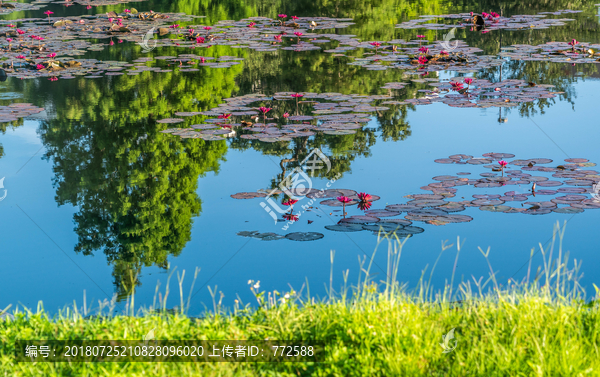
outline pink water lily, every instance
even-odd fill
[[[247,26],[250,28],[255,28],[253,27],[257,24],[253,22],[249,22],[251,23]]]
[[[371,195],[367,193],[362,192],[357,195],[359,199],[363,202],[369,201],[373,198],[372,197]]]
[[[202,37],[198,37],[197,39],[196,37],[196,43],[201,44],[199,43],[204,43],[205,41],[206,40]]]
[[[49,81],[56,81],[59,79],[56,77],[53,77],[49,78]]]
[[[24,55],[20,54],[21,55],[17,55],[16,58],[21,59],[26,59],[26,57]]]
[[[420,55],[418,59],[418,63],[422,65],[426,64],[428,61],[428,59],[424,56]]]
[[[276,41],[281,42],[282,40],[282,36],[280,35],[275,35],[274,38]]]
[[[451,86],[451,90],[455,91],[459,91],[463,89],[464,89],[463,84],[458,82],[450,82]]]
[[[345,196],[341,196],[336,198],[339,201],[343,204],[343,213],[344,217],[346,215],[345,206],[348,203],[352,201],[353,200]]]
[[[230,113],[224,113],[226,114],[222,114],[218,116],[218,119],[223,119],[227,120],[233,115]]]
[[[293,17],[291,17],[293,21],[294,19],[294,21],[300,18],[296,16],[292,16]]]
[[[207,26],[203,27],[204,30],[209,31],[212,29],[210,26]]]
[[[125,9],[124,12],[127,13],[131,13],[131,10],[127,9]]]
[[[18,29],[15,31],[20,35],[26,34],[25,33],[25,31]]]
[[[288,112],[286,112],[283,114],[283,118],[287,118],[286,119],[290,117],[288,116],[290,116]]]
[[[278,17],[281,18],[287,18],[287,15],[285,14],[278,14]]]
[[[472,78],[465,78],[464,80],[464,84],[465,83],[468,85],[472,84],[473,80]]]
[[[270,110],[271,112],[272,108],[264,107],[259,107],[259,111],[261,111],[263,115],[263,120],[266,125],[266,115]]]
[[[426,54],[430,51],[429,50],[427,47],[423,46],[419,48],[418,51],[424,54]]]
[[[498,161],[498,162],[501,167],[502,171],[502,175],[503,177],[504,169],[507,165],[509,163],[505,162],[507,161],[502,160]]]
[[[294,98],[299,98],[303,97],[303,94],[295,93],[296,94],[292,94],[290,95]]]
[[[89,5],[85,8],[89,10],[90,9],[92,9],[92,7],[93,6]]]
[[[440,53],[440,55],[444,56],[448,56],[449,54],[447,51],[443,50],[441,50]]]
[[[45,68],[45,66],[41,64],[37,64],[36,67],[36,69],[40,70]]]

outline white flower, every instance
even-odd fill
[[[289,293],[286,293],[284,296],[285,299],[289,299],[290,297]]]
[[[260,287],[260,281],[257,281],[255,285],[254,283],[254,289],[259,289]]]
[[[249,285],[252,284],[252,280],[248,280],[248,283]]]

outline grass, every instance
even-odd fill
[[[320,300],[293,291],[287,300],[283,293],[266,293],[252,286],[258,303],[253,306],[238,304],[229,311],[215,302],[215,309],[201,318],[189,318],[181,312],[144,310],[130,316],[93,316],[86,318],[75,309],[68,309],[51,319],[40,308],[37,313],[13,311],[14,320],[0,322],[0,376],[170,376],[191,375],[214,376],[528,376],[600,376],[600,306],[597,300],[600,292],[596,286],[596,301],[584,302],[584,293],[578,283],[578,268],[567,269],[567,257],[559,245],[557,258],[553,259],[555,241],[546,251],[540,247],[544,263],[538,274],[531,275],[531,268],[523,282],[511,282],[505,287],[500,286],[491,270],[489,280],[472,283],[462,282],[454,292],[450,287],[440,292],[433,292],[424,274],[417,290],[409,291],[395,280],[403,244],[398,239],[383,238],[388,244],[388,276],[384,282],[376,283],[370,277],[370,265],[363,260],[358,284],[335,293],[330,289],[328,297]],[[248,339],[317,340],[327,345],[319,363],[17,363],[13,361],[15,339],[142,339],[153,328],[157,339]],[[456,329],[456,350],[442,354],[442,337],[452,328]],[[558,225],[554,234],[563,239]],[[457,258],[461,248],[458,242]],[[487,258],[489,251],[481,253]]]

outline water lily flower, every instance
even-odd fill
[[[24,55],[20,54],[21,55],[17,55],[16,58],[19,59],[25,59],[26,57]]]
[[[6,26],[11,27],[12,28],[17,26],[13,24],[10,24]]]
[[[298,44],[299,42],[299,38],[304,34],[301,32],[294,32],[294,36],[295,34],[298,38]]]
[[[450,54],[446,51],[445,50],[441,50],[440,53],[440,55],[447,56]]]
[[[118,42],[119,43],[123,43],[123,40],[119,39]]]
[[[264,107],[260,107],[259,110],[264,114],[265,114],[272,110],[272,108]]]
[[[45,11],[44,14],[48,15],[48,16],[54,13],[55,12],[49,11]]]
[[[205,30],[208,31],[212,29],[210,26],[206,26],[202,28]]]
[[[285,214],[282,216],[284,220],[291,221],[293,221],[294,222],[299,220],[299,217],[297,215],[291,214]]]
[[[41,64],[37,64],[36,67],[36,69],[40,70],[45,68],[45,66]]]
[[[247,26],[250,28],[255,28],[253,27],[257,24],[253,22],[249,22],[251,23]]]
[[[292,206],[299,201],[294,199],[293,199],[289,199],[285,201],[282,204],[286,206]]]
[[[174,25],[170,25],[169,28],[178,28],[181,26],[178,24],[172,24]]]
[[[282,36],[280,35],[275,35],[274,38],[276,41],[281,42],[282,40]]]
[[[499,18],[500,16],[499,14],[495,12],[491,12],[490,15],[495,18]]]
[[[288,112],[286,112],[283,114],[283,118],[287,118],[286,119],[290,116]]]
[[[227,120],[233,115],[230,113],[224,113],[226,114],[222,114],[218,116],[218,119],[223,119]]]
[[[18,29],[15,31],[20,35],[26,34],[25,33],[25,31]]]
[[[291,97],[295,98],[299,98],[303,97],[303,94],[295,93],[296,94],[291,94]]]
[[[359,199],[363,202],[369,201],[373,198],[372,197],[371,195],[367,193],[362,192],[357,195]]]
[[[472,78],[466,78],[465,77],[464,82],[468,85],[472,84],[473,80]]]
[[[200,60],[201,63],[205,63],[206,61],[207,60],[203,57],[201,57]]]
[[[427,36],[423,35],[417,35],[417,38],[421,38],[419,39],[424,38]]]
[[[92,9],[92,7],[93,6],[89,5],[85,8],[89,10],[90,9]]]
[[[505,161],[503,160],[501,160],[498,162],[499,164],[502,168],[506,167],[508,163]]]
[[[85,20],[82,19],[77,22],[80,24],[85,24]]]
[[[46,56],[53,59],[55,56],[56,58],[56,53],[52,53],[48,55]]]
[[[418,51],[424,54],[426,54],[430,51],[429,50],[427,47],[423,46],[419,48]]]
[[[488,13],[484,12],[481,13],[483,18],[487,18],[488,17]]]
[[[463,84],[458,82],[450,82],[451,86],[451,90],[455,91],[459,91],[463,89]]]
[[[48,80],[51,81],[56,81],[59,79],[56,77],[52,77]]]
[[[114,41],[113,43],[112,38],[109,43],[110,46],[113,46],[114,45]]]
[[[131,13],[131,10],[127,9],[125,9],[124,12],[127,13]]]
[[[279,14],[278,17],[281,18],[287,18],[287,15],[285,14]]]
[[[292,16],[293,17],[291,17],[293,21],[294,19],[294,21],[300,18],[296,16]]]
[[[369,201],[360,201],[362,202],[358,203],[358,208],[361,210],[366,211],[370,209],[372,205],[373,204]]]
[[[196,43],[204,43],[205,41],[206,40],[202,37],[198,37],[197,39],[196,37]]]
[[[345,196],[342,196],[335,198],[343,204],[343,214],[345,217],[346,212],[345,211],[345,205],[353,200]]]
[[[428,61],[428,59],[424,56],[420,55],[418,59],[418,63],[423,65],[427,63]]]

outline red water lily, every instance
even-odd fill
[[[372,197],[371,195],[367,193],[362,192],[357,195],[359,199],[363,202],[369,201],[373,198]]]
[[[418,61],[419,64],[423,65],[427,63],[428,61],[428,59],[424,56],[419,56]]]
[[[227,120],[233,115],[230,113],[224,113],[226,114],[222,114],[218,116],[218,119],[223,119]]]
[[[286,206],[292,206],[299,201],[294,199],[293,199],[289,199],[285,201],[282,204]]]
[[[346,213],[345,209],[345,205],[353,200],[345,196],[341,196],[336,198],[339,201],[343,204],[343,213],[344,217]]]
[[[463,89],[464,89],[463,84],[458,82],[450,82],[451,86],[451,90],[455,91],[459,91]]]
[[[361,210],[365,211],[370,209],[372,205],[372,203],[368,201],[364,201],[366,202],[362,202],[358,203],[358,208]]]
[[[294,222],[299,220],[299,217],[297,215],[291,214],[284,214],[282,218],[288,221],[292,221]]]

